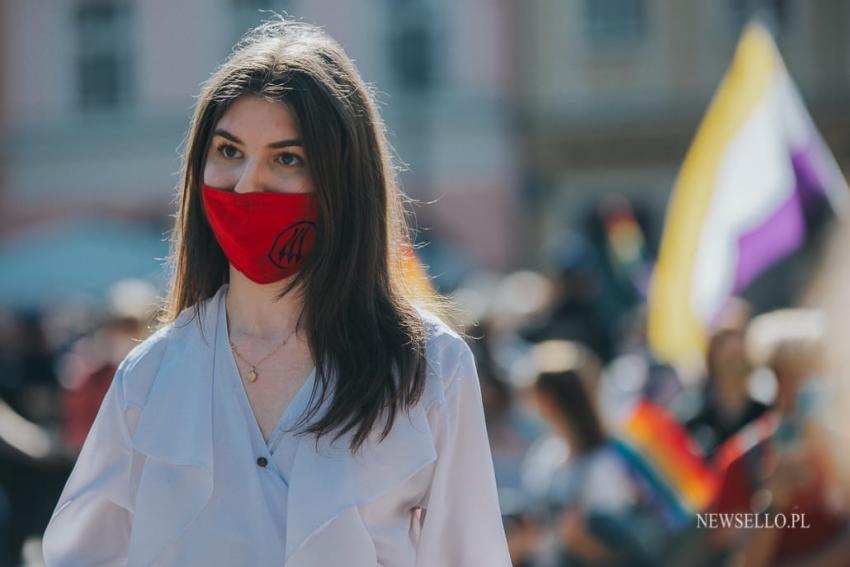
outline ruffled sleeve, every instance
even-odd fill
[[[43,536],[43,553],[47,567],[106,566],[125,565],[133,511],[133,475],[138,466],[134,466],[134,452],[132,448],[128,419],[137,414],[137,408],[131,406],[129,413],[125,404],[123,384],[126,360],[119,366],[107,392]]]
[[[480,566],[507,567],[511,566],[498,500],[491,452],[485,422],[480,386],[474,359],[469,347],[460,339],[456,339],[461,346],[457,365],[446,387],[445,399],[430,409],[429,418],[434,435],[437,457],[432,483],[422,502],[423,514],[416,563],[418,567],[457,566]]]

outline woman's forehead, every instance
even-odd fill
[[[274,101],[255,95],[241,95],[229,106],[216,125],[216,130],[225,130],[247,144],[255,144],[264,145],[283,140],[297,139],[300,133],[295,116],[287,106],[280,102]]]

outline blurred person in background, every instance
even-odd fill
[[[599,415],[593,393],[599,378],[600,363],[588,349],[577,344],[560,341],[551,341],[538,346],[538,371],[531,387],[531,394],[538,410],[556,436],[565,443],[569,454],[563,467],[556,469],[541,496],[546,509],[530,515],[537,523],[528,522],[522,531],[514,560],[516,565],[546,566],[599,565],[652,565],[652,550],[643,537],[644,526],[639,494],[624,464],[614,449]],[[528,466],[534,466],[534,460],[529,460]]]
[[[5,559],[0,564],[14,564],[18,562],[26,540],[33,539],[38,549],[40,538],[104,395],[110,384],[116,366],[143,335],[144,326],[154,312],[153,290],[148,283],[126,281],[116,283],[109,292],[107,318],[90,322],[99,325],[91,332],[79,338],[69,336],[68,344],[47,338],[62,335],[55,327],[57,319],[51,310],[37,317],[30,313],[23,318],[25,332],[21,332],[19,317],[17,327],[2,326],[4,399],[0,402],[0,445],[2,456],[2,484],[8,484],[11,496],[0,503],[0,507],[9,517],[2,532]],[[27,385],[27,375],[36,375],[35,388]],[[139,297],[140,285],[147,293]],[[14,346],[17,341],[26,341],[23,345]],[[6,402],[6,398],[15,402],[14,406]]]
[[[8,562],[18,562],[25,541],[39,537],[50,517],[51,511],[70,470],[70,461],[61,442],[60,427],[60,406],[61,392],[57,378],[55,349],[49,339],[49,329],[45,328],[45,314],[40,311],[19,312],[5,324],[2,386],[2,399],[0,403],[0,485],[6,492],[0,495],[0,515],[4,516],[1,550]]]
[[[848,345],[850,338],[850,258],[850,221],[845,216],[839,220],[829,238],[826,252],[821,258],[819,273],[809,297],[811,302],[822,310],[824,331],[823,348],[823,369],[820,378],[822,402],[812,416],[826,437],[826,448],[836,465],[829,487],[830,501],[832,508],[846,515],[850,514],[850,434],[850,349]],[[846,549],[842,558],[850,557],[850,549]]]
[[[65,441],[70,449],[78,455],[113,378],[118,365],[135,345],[132,339],[143,339],[145,334],[142,321],[133,317],[109,316],[92,335],[82,338],[73,348],[72,355],[75,359],[66,370],[65,390],[62,400],[63,429]]]
[[[467,332],[474,339],[469,343],[472,351],[475,356],[481,387],[484,411],[494,464],[495,475],[501,501],[510,500],[521,490],[521,472],[522,464],[529,448],[545,431],[542,423],[523,406],[513,386],[503,375],[493,357],[489,328],[489,323],[486,319],[469,328]]]
[[[753,368],[746,346],[746,336],[743,330],[728,327],[713,334],[709,342],[706,357],[706,380],[701,389],[700,401],[695,413],[685,419],[685,425],[702,449],[707,458],[712,458],[719,447],[734,434],[765,413],[768,408],[767,404],[754,400],[750,395],[748,387]]]
[[[17,333],[16,339],[38,337],[40,363],[26,363],[32,354],[9,364],[3,380],[18,382],[33,368],[39,368],[52,378],[38,381],[41,394],[35,396],[24,380],[15,388],[3,388],[12,398],[26,401],[17,405],[24,413],[18,413],[13,406],[0,401],[0,445],[2,449],[3,482],[8,483],[11,495],[8,502],[11,527],[3,530],[4,542],[9,554],[8,565],[40,555],[40,539],[86,435],[119,362],[143,335],[143,321],[127,311],[127,289],[130,282],[119,282],[110,290],[109,315],[89,322],[98,326],[80,338],[68,337],[67,343],[56,339],[64,334],[57,327],[57,316],[53,309],[38,318],[42,329],[38,332]],[[149,316],[154,303],[149,292],[147,305]],[[4,333],[4,344],[14,343],[8,333]],[[126,290],[119,302],[116,293],[122,289]],[[29,557],[21,558],[22,549]],[[29,315],[27,326],[34,320]]]
[[[56,354],[50,343],[47,330],[44,326],[44,314],[39,311],[27,311],[18,313],[15,323],[14,334],[12,338],[14,345],[15,368],[12,377],[4,378],[5,395],[11,407],[21,415],[30,420],[45,426],[55,425],[58,420],[56,409],[58,405],[56,401],[59,395],[56,366]]]
[[[606,361],[611,356],[612,340],[602,310],[603,290],[599,265],[599,253],[591,242],[580,233],[566,233],[556,237],[551,247],[552,276],[554,291],[551,305],[544,311],[525,324],[518,332],[521,338],[532,343],[539,343],[548,340],[567,340],[581,343],[591,349],[601,360]]]
[[[784,310],[762,315],[753,320],[747,335],[747,348],[757,363],[765,364],[776,376],[778,389],[774,407],[729,439],[717,454],[717,465],[724,472],[721,487],[711,511],[721,513],[743,512],[770,515],[783,514],[788,520],[788,526],[757,529],[720,528],[711,535],[715,546],[727,549],[743,566],[808,565],[839,566],[850,565],[850,526],[848,512],[835,505],[830,489],[835,475],[835,462],[826,444],[825,432],[816,418],[824,403],[821,380],[823,368],[823,325],[820,311]],[[790,520],[792,514],[803,514],[808,527],[792,526]]]
[[[599,403],[605,420],[609,422],[618,422],[633,405],[641,400],[648,400],[654,404],[664,407],[670,406],[685,389],[675,368],[657,358],[649,347],[647,339],[647,309],[645,305],[640,305],[623,317],[617,335],[616,355],[605,367],[601,377]]]
[[[178,566],[286,565],[290,567],[393,564],[509,566],[475,360],[464,339],[440,318],[440,297],[407,279],[404,261],[410,249],[403,197],[395,181],[390,150],[372,93],[341,46],[317,26],[276,17],[248,33],[202,88],[188,136],[171,259],[174,271],[161,328],[127,355],[119,366],[44,535],[43,548],[47,566],[110,564]]]
[[[95,331],[77,340],[63,360],[62,431],[67,449],[75,456],[79,453],[119,364],[134,347],[146,337],[156,309],[156,289],[150,284],[140,280],[129,279],[116,282],[107,293],[108,312]]]
[[[850,241],[850,220],[843,219],[831,235],[827,251],[823,259],[817,283],[812,294],[812,302],[822,309],[824,316],[824,337],[823,406],[818,414],[818,421],[827,433],[829,442],[838,465],[836,482],[833,488],[844,506],[850,509],[850,419],[850,330]]]

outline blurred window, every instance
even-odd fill
[[[284,16],[291,14],[292,0],[230,0],[231,8],[231,14],[228,21],[232,27],[233,40],[228,47],[232,47],[241,37],[251,29],[272,16],[272,12],[282,12]]]
[[[427,0],[388,0],[388,22],[387,50],[390,70],[401,90],[414,93],[431,90],[435,83],[435,32],[433,11]]]
[[[645,28],[645,11],[644,0],[585,0],[586,28],[588,37],[593,44],[602,46],[614,44],[629,44],[640,40],[644,34]]]
[[[133,69],[132,46],[132,15],[129,3],[123,0],[86,0],[77,5],[75,20],[77,39],[77,53],[78,103],[82,109],[110,109],[122,106],[129,102],[132,91]]]

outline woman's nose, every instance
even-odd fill
[[[264,179],[265,175],[262,162],[256,159],[247,160],[236,185],[234,191],[238,193],[264,192],[269,190]]]

